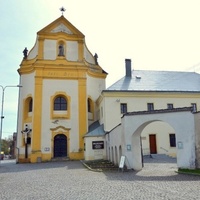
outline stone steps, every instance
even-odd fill
[[[54,162],[68,161],[70,160],[69,157],[55,157],[57,158],[52,158],[51,161]]]
[[[91,169],[96,170],[118,170],[118,166],[115,165],[111,162],[107,160],[95,160],[91,161],[83,161],[85,165]]]

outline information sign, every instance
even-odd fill
[[[104,141],[92,141],[92,149],[104,149]]]
[[[124,169],[122,168],[124,168],[125,160],[125,156],[121,156],[119,167],[120,168]]]

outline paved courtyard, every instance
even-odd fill
[[[27,164],[17,164],[13,161],[1,161],[0,168],[0,200],[95,200],[115,200],[122,199],[129,200],[129,199],[140,200],[196,200],[200,199],[200,176],[177,174],[175,171],[177,170],[176,165],[172,159],[172,163],[169,159],[167,162],[161,159],[157,159],[145,158],[144,169],[138,172],[134,171],[124,172],[112,171],[102,172],[93,172],[84,167],[80,161],[55,162],[49,163]]]

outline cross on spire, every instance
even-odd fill
[[[62,16],[64,11],[65,13],[66,9],[62,6],[60,9],[61,13],[62,11]]]

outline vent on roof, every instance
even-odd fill
[[[141,76],[137,75],[136,76],[135,75],[136,79],[141,79]]]

